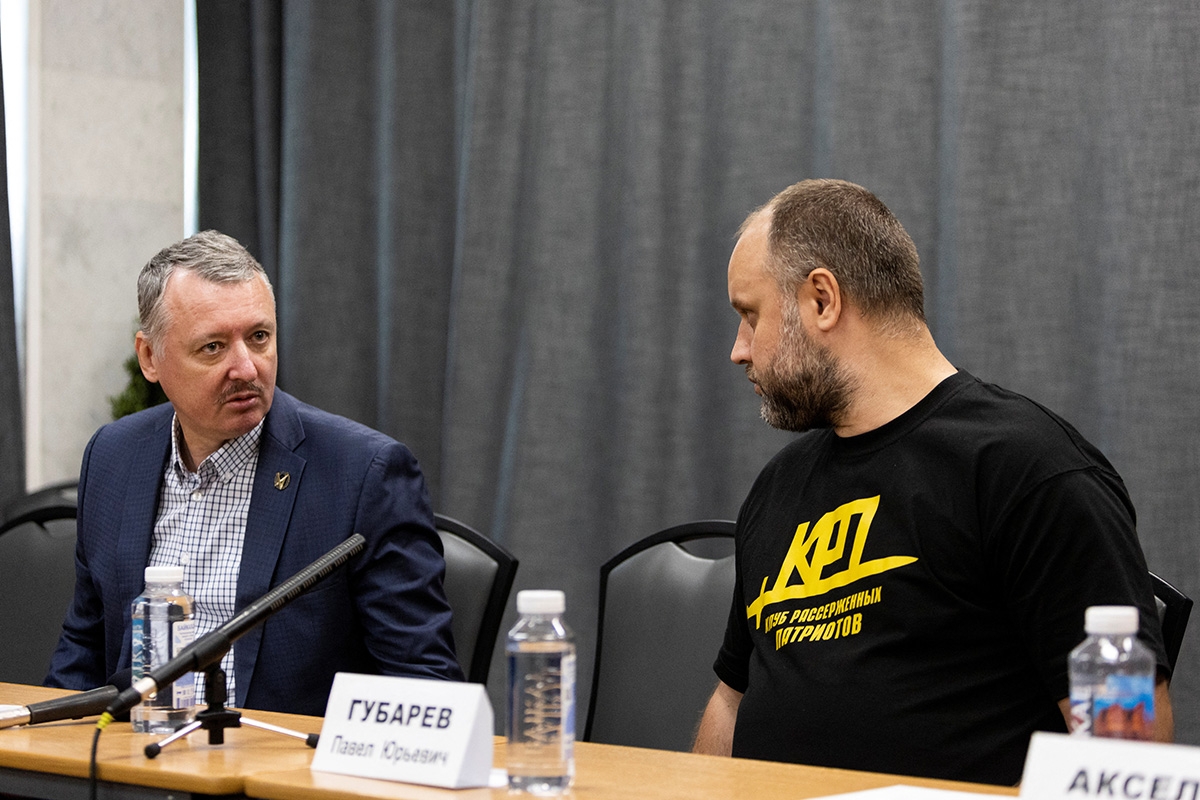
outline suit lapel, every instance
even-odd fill
[[[293,452],[305,438],[294,399],[277,389],[264,428],[248,516],[238,581],[236,607],[239,611],[269,591],[302,480],[306,460]],[[262,636],[259,625],[239,639],[235,646],[236,704],[242,706],[253,677]]]
[[[137,597],[144,585],[144,567],[148,561],[160,490],[171,447],[171,422],[174,414],[168,414],[147,435],[134,443],[130,454],[125,499],[121,517],[118,549],[120,570],[118,582],[122,596]]]

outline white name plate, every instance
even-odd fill
[[[1053,800],[1086,800],[1091,797],[1106,800],[1200,800],[1200,747],[1094,737],[1082,737],[1036,731],[1032,737],[1024,769],[1020,797]]]
[[[411,678],[339,673],[331,689],[318,746],[311,765],[312,770],[451,788],[487,787],[493,759],[493,711],[483,685]]]

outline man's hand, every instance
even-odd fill
[[[1174,723],[1173,712],[1169,692],[1169,682],[1161,676],[1156,684],[1154,707],[1155,720],[1153,741],[1169,743],[1174,741]],[[1059,707],[1066,721],[1069,732],[1071,729],[1070,702],[1069,697],[1059,700]]]

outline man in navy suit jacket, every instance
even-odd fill
[[[185,563],[185,590],[197,597],[197,614],[204,613],[200,598],[214,590],[195,581],[223,582],[237,612],[356,532],[367,538],[364,552],[236,642],[232,653],[236,706],[321,715],[336,672],[360,672],[462,680],[450,631],[451,613],[442,588],[444,561],[418,462],[404,445],[369,428],[309,406],[276,389],[275,305],[270,285],[260,265],[233,239],[209,230],[166,248],[147,264],[138,280],[141,327],[135,343],[145,377],[161,384],[171,402],[101,427],[86,448],[80,474],[76,591],[45,683],[80,690],[100,685],[131,663],[131,604],[142,588],[146,563]],[[202,541],[227,552],[240,535],[240,562],[200,580],[200,566],[212,552],[188,553]],[[223,491],[223,504],[188,518],[192,533],[178,533],[192,502]],[[224,467],[239,444],[245,464],[218,476],[211,466]],[[243,482],[240,502],[227,487],[234,478]],[[225,619],[207,620],[210,630]]]

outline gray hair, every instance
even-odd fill
[[[141,331],[153,342],[159,342],[169,321],[163,298],[168,280],[176,269],[190,271],[207,281],[215,283],[242,283],[259,277],[274,294],[269,279],[260,263],[236,239],[214,230],[206,230],[160,250],[143,268],[138,278],[138,302]]]
[[[837,180],[805,180],[786,189],[747,218],[742,231],[761,213],[770,214],[768,268],[784,293],[793,292],[815,267],[824,266],[834,274],[846,295],[866,315],[883,320],[924,320],[923,287],[916,247],[898,220],[876,196],[859,185]]]

